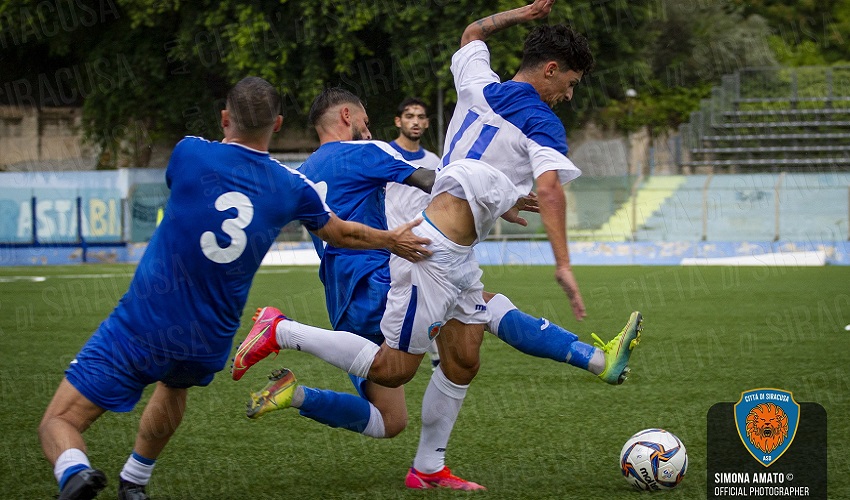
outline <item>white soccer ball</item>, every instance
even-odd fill
[[[623,446],[620,456],[621,471],[628,482],[639,490],[665,490],[674,488],[681,482],[687,470],[688,460],[685,445],[673,434],[661,429],[646,429],[635,434]]]

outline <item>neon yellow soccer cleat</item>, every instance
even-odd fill
[[[256,419],[268,412],[289,407],[291,403],[294,392],[298,384],[294,374],[289,370],[285,368],[281,368],[273,371],[269,377],[269,383],[260,391],[251,394],[251,399],[247,405],[246,416],[252,419]]]
[[[613,385],[622,384],[626,379],[630,369],[627,365],[633,350],[639,343],[642,329],[642,314],[636,311],[631,314],[628,322],[618,335],[606,344],[594,333],[590,334],[594,340],[594,346],[602,350],[605,354],[606,368],[599,376],[603,381]]]

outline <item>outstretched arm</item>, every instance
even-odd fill
[[[556,280],[568,296],[575,318],[581,320],[586,316],[586,312],[582,297],[572,271],[567,243],[566,228],[566,198],[556,171],[547,171],[537,178],[540,215],[554,254],[556,268],[555,273]]]
[[[555,0],[536,0],[531,4],[511,10],[497,13],[478,20],[469,25],[465,30],[462,35],[460,46],[462,47],[475,40],[486,40],[490,35],[515,25],[547,17]]]
[[[423,219],[418,219],[387,231],[375,229],[360,223],[342,220],[333,214],[330,220],[321,228],[313,232],[321,239],[337,247],[357,249],[370,249],[387,248],[393,253],[412,262],[417,262],[429,257],[432,253],[424,246],[430,243],[429,239],[420,237],[413,233],[411,229],[421,223]]]
[[[430,193],[434,183],[436,174],[435,171],[425,168],[419,168],[404,180],[404,184],[416,187],[427,193]]]

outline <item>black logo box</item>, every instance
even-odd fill
[[[825,409],[820,404],[808,402],[800,403],[800,414],[798,426],[792,442],[785,452],[767,468],[751,455],[738,433],[734,412],[734,403],[725,403],[714,404],[707,413],[707,499],[745,498],[749,500],[766,499],[775,500],[796,499],[827,500],[827,418]],[[720,473],[737,473],[736,478],[741,479],[742,473],[751,479],[750,483],[726,481],[715,476]],[[758,495],[759,491],[774,493],[787,491],[775,488],[808,488],[806,496],[801,495],[801,490],[791,490],[791,495],[774,494]],[[752,483],[754,473],[769,475],[772,483]],[[744,488],[731,492],[722,487]],[[783,482],[777,482],[780,474]],[[762,486],[768,489],[754,489]]]

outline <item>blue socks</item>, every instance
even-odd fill
[[[365,385],[368,379],[350,374],[349,375],[350,380],[356,389],[359,395],[364,399],[368,399],[365,393]]]
[[[596,351],[595,347],[579,341],[576,335],[549,321],[544,318],[536,318],[517,309],[505,295],[498,294],[487,305],[492,317],[491,321],[488,325],[488,330],[497,335],[500,339],[521,352],[540,358],[548,358],[560,362],[565,362],[573,366],[587,370],[591,359]]]
[[[304,394],[304,400],[299,409],[301,415],[334,428],[341,428],[361,433],[365,430],[370,420],[371,404],[364,398],[351,394],[311,388],[303,386]]]

